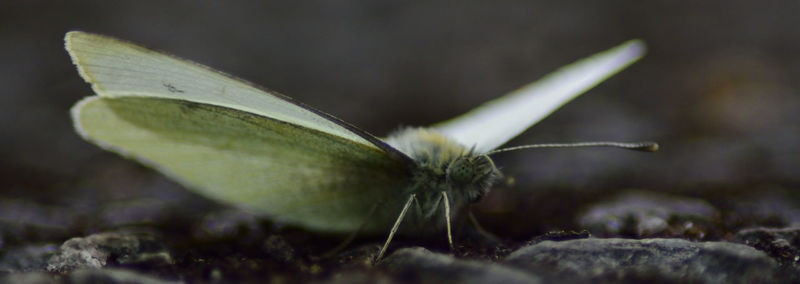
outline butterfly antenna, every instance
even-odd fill
[[[564,148],[587,147],[609,147],[648,152],[653,152],[658,151],[659,145],[655,142],[635,142],[631,143],[619,142],[597,141],[599,142],[587,142],[565,143],[549,143],[525,145],[518,146],[499,149],[488,152],[486,155],[491,155],[499,153],[520,150],[524,149],[547,148]]]

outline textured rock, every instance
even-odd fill
[[[765,252],[769,255],[774,258],[782,265],[791,267],[796,270],[800,275],[800,227],[792,227],[779,229],[769,228],[754,228],[742,230],[736,233],[735,239],[740,242]]]
[[[628,282],[645,281],[654,281],[720,283],[763,283],[776,281],[777,263],[764,253],[744,245],[724,242],[693,242],[676,239],[653,239],[641,240],[619,239],[583,239],[558,242],[547,241],[519,249],[508,256],[505,261],[513,266],[554,279],[573,281],[624,281]]]
[[[398,249],[379,265],[386,268],[396,279],[410,282],[433,283],[503,283],[507,284],[516,283],[540,283],[541,279],[537,276],[520,270],[492,262],[460,259],[455,258],[449,255],[435,253],[420,247]]]
[[[172,259],[169,253],[164,250],[164,245],[160,242],[159,238],[152,233],[146,232],[109,232],[91,235],[83,238],[75,238],[65,241],[60,248],[58,253],[48,260],[47,270],[51,272],[66,272],[83,268],[101,268],[106,266],[111,262],[119,264],[140,264],[157,266],[171,263]]]
[[[579,217],[579,224],[588,229],[595,235],[609,237],[617,237],[621,236],[632,237],[673,236],[688,237],[694,239],[702,239],[708,235],[709,227],[708,223],[717,213],[713,207],[703,200],[644,192],[630,192],[616,198],[595,205]]]

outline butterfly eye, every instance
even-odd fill
[[[448,178],[454,182],[459,185],[466,185],[470,184],[475,177],[475,166],[469,158],[464,157],[455,159],[448,167],[447,170],[447,174]]]

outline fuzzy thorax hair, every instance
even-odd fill
[[[451,205],[456,211],[468,203],[478,202],[488,192],[492,186],[502,175],[488,156],[474,151],[446,137],[432,129],[422,128],[405,128],[391,134],[387,139],[387,143],[409,156],[416,162],[416,167],[413,171],[413,181],[408,193],[416,193],[420,200],[424,217],[433,217],[441,206],[441,192],[446,192],[452,201]]]

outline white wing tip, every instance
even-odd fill
[[[80,37],[86,36],[86,33],[78,31],[71,31],[66,33],[64,40],[65,48],[69,55],[72,62],[77,68],[82,78],[87,82],[91,82],[91,78],[86,73],[82,65],[80,58],[78,54],[80,47],[77,45],[81,45],[76,41],[80,41]]]
[[[612,51],[616,52],[617,49],[622,49],[624,50],[623,54],[626,58],[630,58],[634,61],[640,58],[645,54],[647,49],[646,45],[644,41],[640,39],[633,39],[625,42],[616,48],[613,48]]]
[[[76,67],[80,76],[84,79],[84,81],[90,84],[94,92],[99,95],[105,95],[106,93],[104,89],[99,85],[90,73],[91,73],[83,62],[83,58],[87,56],[86,51],[92,41],[96,42],[99,40],[109,40],[110,38],[95,34],[79,31],[70,31],[66,33],[64,40],[65,42],[65,47],[70,57],[72,62]]]

